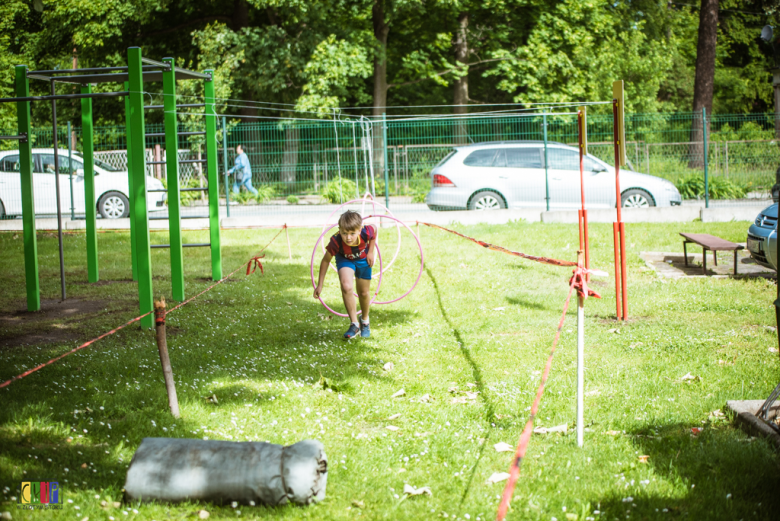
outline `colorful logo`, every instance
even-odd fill
[[[58,508],[54,505],[61,505],[59,482],[22,482],[20,492],[20,505],[25,505],[25,508]]]

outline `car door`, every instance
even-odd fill
[[[49,215],[56,214],[56,200],[55,177],[53,158],[53,154],[45,154],[35,153],[33,156],[33,184],[35,211],[36,215]]]
[[[20,215],[22,212],[21,199],[21,184],[19,160],[19,154],[10,154],[0,158],[0,200],[3,204],[6,215]]]
[[[500,149],[496,148],[486,148],[475,150],[469,153],[463,160],[463,164],[466,168],[467,185],[472,193],[484,190],[501,190],[503,181],[499,177],[499,168],[496,167],[496,157]],[[456,185],[459,181],[455,181]]]
[[[550,186],[550,207],[558,209],[572,209],[581,207],[581,190],[579,156],[579,150],[572,148],[548,147],[548,174]],[[585,202],[586,208],[609,208],[614,199],[610,191],[610,183],[611,177],[605,167],[586,155],[583,162],[583,179],[585,187]],[[612,188],[614,192],[614,184],[612,184]]]
[[[83,164],[81,160],[75,157],[70,159],[66,156],[60,155],[60,159],[61,171],[64,171],[64,175],[60,178],[60,182],[66,182],[69,186],[69,194],[72,188],[74,213],[81,215],[85,213]],[[72,161],[72,183],[70,175],[69,161]],[[70,198],[67,204],[68,211],[70,211]]]
[[[63,214],[70,214],[71,206],[71,198],[70,175],[69,164],[67,155],[59,154],[59,178],[60,200],[60,209]],[[40,155],[42,170],[47,173],[54,172],[54,154],[48,154],[44,153]],[[52,205],[54,209],[53,213],[56,213],[56,179],[51,174],[51,181],[52,185],[51,192],[54,199]]]
[[[546,206],[545,198],[546,194],[543,163],[542,147],[530,146],[528,147],[513,147],[504,149],[505,159],[505,165],[499,175],[504,177],[506,184],[505,195],[507,199],[508,207],[513,208],[524,207],[541,208]]]

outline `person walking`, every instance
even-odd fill
[[[258,195],[258,191],[252,186],[252,177],[251,166],[249,162],[248,157],[243,150],[243,146],[239,144],[236,148],[235,166],[228,170],[228,174],[234,174],[234,180],[232,189],[233,193],[238,194],[240,191],[240,187],[243,186],[254,195]]]

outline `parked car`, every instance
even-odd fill
[[[777,270],[777,242],[778,203],[775,203],[762,210],[749,228],[747,236],[747,247],[752,258],[758,263],[765,267],[775,270]]]
[[[432,187],[426,198],[427,205],[433,210],[452,210],[456,209],[485,210],[524,207],[546,208],[547,188],[549,183],[550,209],[572,209],[581,207],[579,153],[578,148],[548,141],[547,148],[548,169],[545,176],[545,143],[538,141],[507,141],[482,143],[456,147],[431,170]],[[676,187],[665,179],[621,169],[620,175],[621,201],[623,208],[681,205],[682,199]],[[616,207],[615,172],[613,167],[591,155],[584,157],[585,200],[588,208],[612,208]]]
[[[103,218],[112,219],[129,216],[128,183],[128,173],[95,158],[94,162],[96,206],[98,211]],[[33,149],[33,185],[35,215],[49,215],[57,213],[56,196],[56,180],[54,176],[54,149]],[[0,151],[0,217],[21,215],[21,183],[18,150]],[[83,157],[77,153],[73,153],[73,205],[77,214],[85,214]],[[69,160],[67,151],[59,150],[60,190],[60,204],[62,213],[69,213],[71,208],[71,190]],[[149,211],[165,210],[166,194],[162,192],[147,194],[147,207]],[[150,176],[147,180],[147,189],[164,189],[161,181]]]

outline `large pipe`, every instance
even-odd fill
[[[322,443],[315,440],[304,440],[289,446],[258,442],[234,442],[211,440],[156,438],[145,438],[134,455],[128,470],[124,489],[127,500],[176,502],[187,501],[208,501],[220,504],[235,502],[248,505],[282,505],[292,502],[303,506],[324,500],[327,481],[327,460]]]

